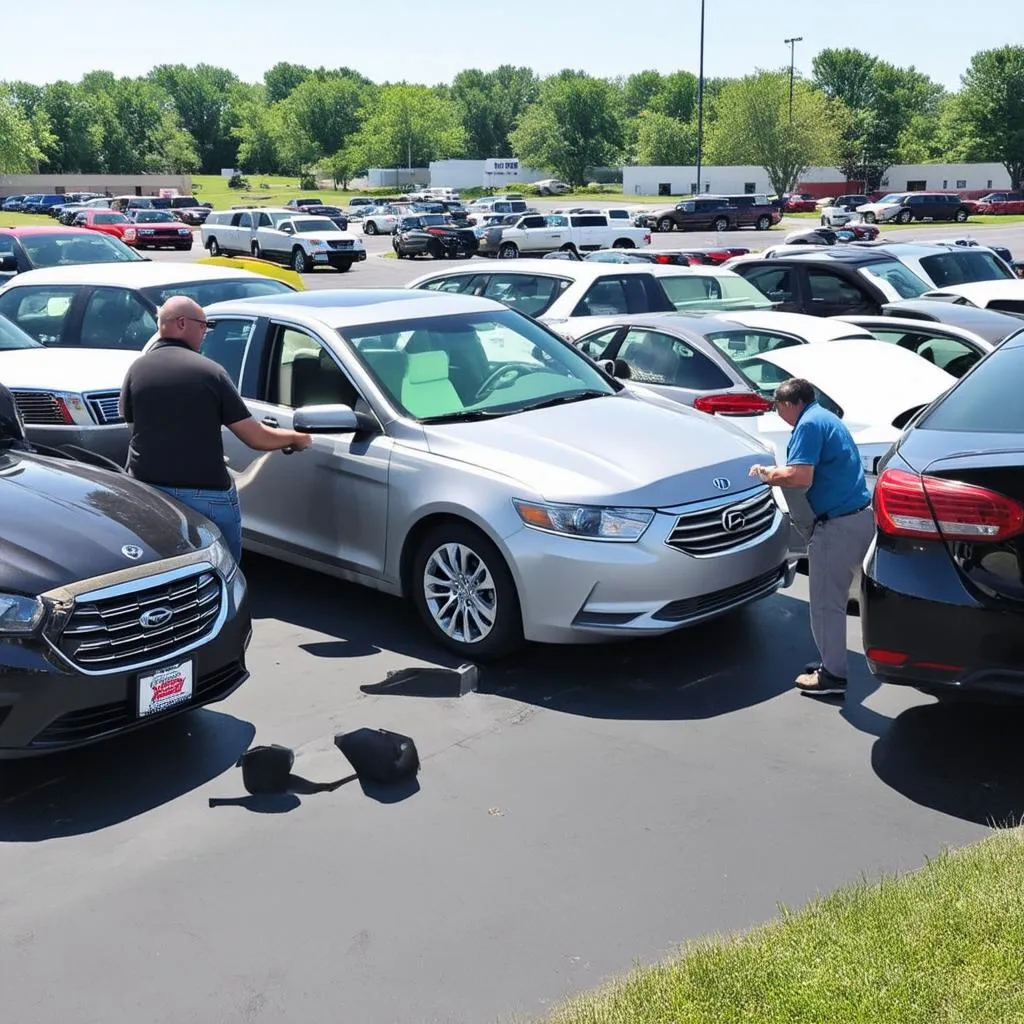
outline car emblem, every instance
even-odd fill
[[[729,478],[719,477],[712,481],[714,486],[718,489],[722,491],[728,490],[731,485]]]
[[[721,519],[723,528],[728,532],[734,533],[742,529],[746,524],[746,518],[743,512],[733,509],[724,511]]]
[[[166,607],[158,607],[145,612],[138,618],[139,625],[146,629],[150,629],[157,628],[167,623],[173,616],[173,609]]]
[[[121,551],[124,556],[132,560],[138,560],[144,553],[141,547],[134,545],[126,545],[122,547]]]

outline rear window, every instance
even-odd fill
[[[758,288],[740,276],[718,277],[694,273],[677,276],[662,276],[657,279],[672,306],[678,311],[693,308],[708,309],[772,309],[772,303]]]
[[[937,287],[944,287],[975,282],[1006,279],[1014,276],[993,253],[984,251],[953,251],[922,257],[920,261],[922,267]]]
[[[961,383],[936,405],[917,426],[921,429],[975,433],[1024,433],[1024,404],[1020,399],[1020,382],[1024,374],[1024,348],[1001,349],[980,363],[973,372],[962,378]]]
[[[158,308],[172,296],[183,295],[190,297],[202,307],[218,302],[237,299],[268,296],[291,293],[295,290],[283,282],[267,279],[239,279],[183,283],[165,287],[144,289],[142,293]]]
[[[89,232],[87,233],[66,235],[53,233],[24,235],[20,237],[21,244],[33,268],[39,269],[65,265],[140,261],[146,259],[119,240],[104,234]]]

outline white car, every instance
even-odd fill
[[[889,193],[876,202],[863,204],[856,207],[856,212],[861,215],[866,223],[888,223],[895,222],[903,208],[902,203],[907,193]]]
[[[926,292],[923,297],[1007,313],[1020,314],[1024,313],[1024,279],[1006,279],[997,281],[986,281],[948,286]]]
[[[572,186],[564,182],[557,179],[545,179],[532,183],[541,195],[561,195],[566,194],[572,191]]]
[[[393,234],[403,214],[398,210],[390,207],[377,207],[366,210],[362,222],[362,230],[364,235]]]
[[[858,207],[869,204],[869,197],[861,195],[842,195],[819,207],[821,226],[840,227],[855,221],[860,221],[864,218],[858,211]]]
[[[610,264],[584,261],[519,259],[484,269],[478,264],[428,273],[408,283],[407,288],[480,295],[497,300],[537,318],[571,341],[590,331],[595,317],[610,317],[646,312],[770,310],[774,304],[759,290],[732,271],[714,267],[647,264]]]
[[[981,245],[965,246],[950,242],[919,241],[875,244],[864,243],[872,250],[896,259],[926,284],[936,288],[981,282],[1015,282],[1013,271],[993,250]]]

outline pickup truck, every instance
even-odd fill
[[[480,237],[479,254],[496,256],[500,258],[516,258],[524,254],[533,255],[559,251],[591,251],[609,248],[635,248],[651,245],[651,233],[648,228],[612,223],[605,214],[526,214],[510,225],[496,225],[485,230]]]
[[[250,208],[213,212],[201,228],[202,245],[213,255],[243,255],[285,263],[298,273],[306,273],[320,266],[329,266],[338,271],[347,272],[353,264],[366,259],[366,251],[362,239],[346,231],[342,231],[326,217],[300,215],[291,209]]]

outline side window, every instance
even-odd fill
[[[789,268],[781,267],[767,267],[752,270],[745,274],[746,279],[769,298],[776,301],[794,301],[796,297],[792,273]]]
[[[880,340],[894,344],[913,352],[957,377],[961,376],[981,357],[972,347],[958,339],[932,335],[926,332],[909,332],[901,330],[873,330],[872,334]]]
[[[594,359],[600,359],[611,344],[620,328],[613,328],[590,336],[581,341],[577,347],[588,356]]]
[[[333,357],[316,338],[302,331],[287,326],[278,326],[274,333],[267,384],[267,402],[293,409],[309,405],[332,404],[344,404],[353,407],[359,398],[358,393]]]
[[[482,293],[484,297],[493,299],[530,316],[539,316],[548,309],[569,283],[565,279],[521,273],[496,273],[491,275],[485,288]]]
[[[521,219],[521,227],[526,228],[542,228],[546,227],[544,218],[540,216],[532,216]]]
[[[794,337],[761,330],[736,330],[707,335],[708,339],[731,360],[740,363],[761,353],[772,351],[779,348],[791,347],[803,343]]]
[[[486,279],[484,275],[465,274],[449,277],[444,277],[429,281],[422,285],[423,289],[449,293],[465,293],[472,294]]]
[[[269,215],[265,213],[259,213],[257,227],[272,227],[273,223]]]
[[[139,297],[127,289],[102,287],[94,290],[88,300],[83,313],[80,343],[83,347],[140,351],[157,330],[156,320],[150,308],[141,301]]]
[[[225,318],[213,322],[202,343],[199,353],[218,363],[225,369],[237,388],[241,388],[242,372],[256,321]]]
[[[631,329],[627,334],[617,355],[630,366],[632,378],[640,382],[673,386],[694,390],[705,391],[731,386],[732,382],[726,374],[708,358],[677,338],[654,330]]]
[[[629,313],[641,313],[665,309],[669,305],[662,288],[658,287],[651,276],[644,274],[600,277],[593,283],[570,315],[575,316],[617,316]]]
[[[45,345],[60,345],[70,343],[65,337],[65,332],[70,325],[69,314],[77,294],[77,288],[41,287],[12,288],[0,295],[0,314],[12,321],[29,335]]]
[[[807,276],[810,296],[812,301],[843,305],[863,303],[864,298],[859,289],[841,277],[827,270],[809,269]]]

